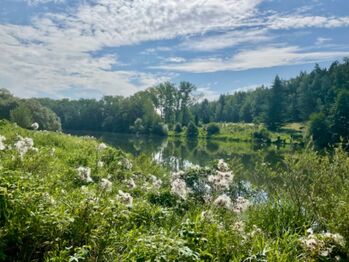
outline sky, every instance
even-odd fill
[[[232,93],[238,90],[249,90],[261,85],[270,86],[277,73],[283,80],[295,76],[301,71],[311,71],[316,63],[323,67],[327,67],[335,60],[341,61],[345,57],[349,57],[349,0],[176,0],[0,0],[0,88],[6,88],[16,96],[26,98],[31,97],[72,98],[99,98],[105,95],[117,95],[128,96],[164,81],[174,82],[189,81],[196,85],[198,93],[211,100],[222,94]]]

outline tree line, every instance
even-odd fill
[[[190,124],[197,126],[213,122],[231,122],[264,123],[271,130],[278,130],[284,123],[295,122],[306,122],[310,120],[309,131],[319,146],[337,142],[341,137],[347,139],[349,131],[349,59],[344,59],[342,63],[336,61],[328,68],[321,68],[317,65],[310,73],[302,72],[296,77],[287,80],[283,80],[276,76],[271,87],[261,86],[252,91],[242,91],[229,95],[221,95],[217,101],[204,100],[199,102],[195,86],[188,82],[182,82],[177,85],[170,82],[166,82],[137,93],[129,97],[113,96],[104,96],[101,100],[91,99],[82,99],[76,100],[64,99],[56,100],[47,98],[33,99],[18,99],[11,95],[7,90],[3,89],[0,94],[0,118],[11,119],[26,127],[33,121],[40,122],[42,128],[49,130],[58,129],[62,126],[63,130],[78,130],[153,134],[166,135],[168,131],[186,127]]]

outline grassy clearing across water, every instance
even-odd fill
[[[134,158],[110,146],[105,145],[90,137],[80,138],[52,132],[25,130],[2,120],[0,129],[0,261],[307,261],[329,260],[348,261],[349,223],[349,157],[343,150],[337,150],[331,155],[321,156],[311,151],[301,153],[286,157],[282,164],[276,168],[261,162],[251,176],[265,180],[259,187],[239,182],[239,176],[243,171],[238,163],[229,160],[228,165],[223,161],[213,163],[207,168],[194,168],[185,172],[170,174],[145,156]]]

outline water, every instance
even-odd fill
[[[132,155],[137,156],[144,154],[152,157],[155,161],[173,171],[182,170],[194,165],[205,166],[209,165],[211,161],[216,160],[221,158],[226,160],[237,159],[244,165],[247,170],[253,170],[255,164],[259,161],[268,162],[272,164],[278,163],[285,153],[294,151],[290,146],[278,147],[274,145],[262,147],[251,142],[233,142],[213,140],[198,139],[200,140],[182,138],[151,136],[138,136],[130,134],[102,133],[84,133],[80,132],[73,134],[80,135],[91,135]]]

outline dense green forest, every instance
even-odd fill
[[[129,97],[113,96],[104,96],[101,100],[91,99],[83,99],[75,100],[63,99],[57,100],[46,98],[24,100],[13,97],[8,91],[3,89],[0,93],[0,118],[10,119],[27,128],[33,121],[38,122],[41,129],[54,130],[62,128],[66,130],[81,130],[115,132],[149,133],[162,135],[166,135],[169,130],[179,129],[190,124],[198,126],[212,122],[228,122],[265,123],[269,129],[275,131],[283,124],[293,122],[309,122],[309,131],[318,147],[323,147],[331,143],[336,143],[342,138],[347,139],[349,134],[349,59],[344,59],[342,63],[335,62],[328,68],[321,68],[317,65],[310,73],[302,72],[296,77],[288,80],[283,80],[276,76],[273,84],[270,88],[262,86],[252,91],[239,92],[229,95],[221,95],[217,101],[200,100],[194,85],[188,82],[182,82],[177,85],[167,82],[137,93]]]

